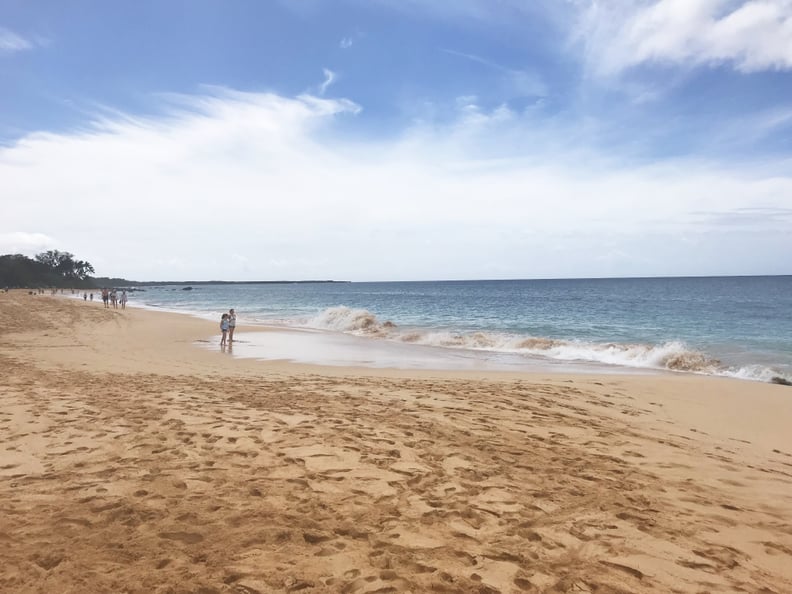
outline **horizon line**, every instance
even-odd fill
[[[534,281],[583,280],[647,280],[680,279],[749,278],[763,278],[792,277],[792,273],[786,274],[733,274],[689,275],[626,276],[565,277],[517,278],[471,278],[384,280],[334,280],[330,279],[320,280],[313,279],[293,280],[157,280],[140,281],[113,277],[91,277],[95,280],[122,280],[126,282],[147,285],[196,285],[219,284],[305,284],[312,283],[319,284],[328,283],[348,284],[355,283],[410,283],[433,282],[501,282]]]

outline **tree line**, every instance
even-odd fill
[[[96,280],[90,276],[95,273],[93,266],[87,261],[76,259],[72,253],[55,250],[38,253],[33,259],[20,254],[10,254],[0,256],[0,287],[47,287],[70,288],[93,288],[97,286]]]

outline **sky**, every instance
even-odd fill
[[[130,3],[99,0],[0,0],[0,254],[62,250],[92,263],[98,275],[141,280],[402,280],[792,274],[792,0],[138,0]]]

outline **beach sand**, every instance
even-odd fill
[[[744,381],[679,375],[597,377],[329,368],[241,359],[195,345],[197,340],[218,340],[216,323],[178,315],[133,309],[104,309],[101,303],[12,292],[0,296],[0,593],[200,593],[339,592],[343,593],[428,592],[792,592],[792,388]]]

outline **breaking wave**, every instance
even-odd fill
[[[429,346],[499,353],[510,353],[570,362],[586,362],[636,368],[657,369],[715,375],[769,382],[774,377],[784,375],[768,367],[757,365],[730,367],[703,352],[691,348],[681,341],[671,341],[660,344],[622,343],[603,343],[480,331],[465,333],[438,330],[402,329],[390,321],[381,321],[372,313],[367,310],[339,306],[326,309],[310,319],[304,320],[299,324],[306,327]]]
[[[391,322],[380,323],[374,314],[364,309],[354,309],[344,306],[339,306],[326,309],[307,321],[304,325],[309,327],[361,335],[383,335],[397,326]]]

